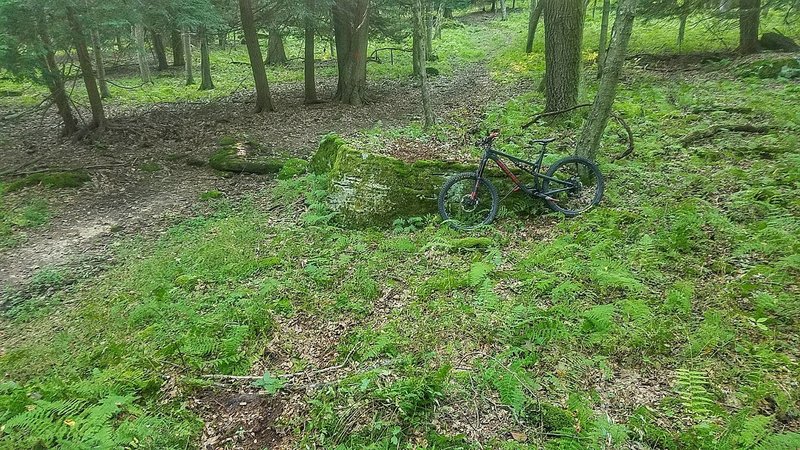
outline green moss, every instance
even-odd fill
[[[454,249],[466,249],[485,248],[491,246],[494,240],[486,237],[465,237],[465,238],[450,240],[449,245]]]
[[[29,186],[42,185],[51,188],[71,188],[78,187],[91,179],[87,173],[82,171],[73,171],[69,172],[58,172],[33,174],[21,179],[9,183],[4,187],[5,192],[14,192]]]
[[[161,170],[161,166],[158,164],[154,162],[146,162],[146,163],[141,164],[140,169],[145,172],[152,173],[157,172]]]
[[[214,169],[227,172],[231,172],[263,174],[276,173],[280,171],[286,158],[269,153],[260,148],[257,144],[247,142],[238,142],[224,138],[221,142],[223,146],[209,158],[209,165]]]
[[[284,162],[283,166],[278,173],[277,178],[280,180],[284,180],[293,178],[300,175],[304,174],[308,171],[309,165],[308,161],[302,159],[296,158],[289,158]]]
[[[347,145],[345,143],[338,135],[330,134],[324,138],[315,154],[312,158],[309,167],[310,171],[315,174],[322,174],[330,172],[332,169],[339,150]]]
[[[223,194],[220,191],[214,190],[210,191],[208,191],[201,194],[199,199],[205,201],[213,199],[221,198]]]
[[[563,409],[547,403],[531,404],[527,409],[527,421],[532,424],[541,425],[545,431],[551,432],[561,430],[574,429],[575,424],[575,420],[569,411]]]
[[[794,58],[777,58],[779,59],[765,60],[761,60],[750,63],[740,67],[738,71],[739,75],[746,77],[750,77],[754,76],[762,79],[777,78],[784,70],[784,68],[790,69],[800,69],[800,62]]]

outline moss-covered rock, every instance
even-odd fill
[[[299,175],[305,174],[309,170],[309,165],[308,161],[302,159],[296,158],[289,158],[284,162],[283,166],[278,173],[277,178],[280,180],[284,180],[293,178]]]
[[[329,207],[338,214],[337,219],[342,225],[356,228],[392,226],[396,218],[419,217],[436,213],[438,194],[445,180],[454,173],[475,171],[475,165],[441,161],[419,161],[409,164],[395,158],[361,151],[354,148],[335,135],[330,135],[323,140],[317,153],[312,159],[310,165],[311,171],[318,174],[329,173]],[[509,185],[503,180],[493,179],[501,193],[509,190]]]
[[[19,190],[29,186],[42,185],[51,188],[72,188],[79,187],[84,183],[91,180],[90,176],[84,171],[68,171],[66,172],[49,172],[33,174],[9,183],[5,187],[5,192],[11,192]]]
[[[532,424],[541,426],[544,430],[549,432],[574,429],[575,423],[575,419],[569,411],[563,409],[553,405],[545,403],[537,403],[529,405],[526,409],[526,421]]]
[[[255,143],[251,142],[243,142],[228,138],[223,138],[220,142],[220,149],[215,152],[209,159],[209,165],[213,168],[222,171],[231,172],[263,174],[278,173],[283,166],[287,158],[282,155],[277,155],[273,152],[267,151]]]

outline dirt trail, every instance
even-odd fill
[[[125,236],[159,233],[175,221],[196,212],[200,194],[214,189],[229,198],[237,198],[261,190],[272,178],[244,175],[224,179],[206,167],[194,167],[193,162],[206,161],[219,139],[224,136],[247,137],[275,149],[306,157],[314,150],[321,137],[331,132],[349,135],[380,123],[383,129],[405,125],[419,117],[418,89],[411,79],[370,81],[368,88],[371,103],[358,109],[330,102],[307,106],[302,104],[302,85],[298,83],[278,84],[272,89],[278,111],[260,115],[251,113],[251,92],[238,92],[224,99],[208,103],[174,103],[122,109],[109,107],[111,129],[93,142],[60,142],[55,138],[56,118],[47,116],[42,122],[32,121],[0,122],[1,132],[10,144],[5,152],[3,166],[10,167],[35,158],[44,157],[37,165],[52,167],[68,167],[113,164],[118,166],[91,171],[92,181],[78,190],[40,191],[50,199],[56,213],[47,226],[29,232],[27,241],[19,247],[0,251],[0,290],[23,286],[39,268],[67,266],[74,273],[92,272],[110,256],[108,247]],[[482,64],[472,64],[458,69],[451,75],[432,78],[431,83],[438,117],[446,121],[449,114],[479,115],[486,105],[509,97],[514,88],[495,84]],[[321,98],[330,98],[336,81],[327,79],[320,86]]]

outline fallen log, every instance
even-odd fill
[[[681,139],[681,143],[683,147],[687,147],[693,143],[702,140],[707,139],[723,131],[730,131],[748,133],[765,133],[770,131],[772,127],[764,125],[740,124],[716,124],[718,125],[713,125],[706,129],[694,131],[688,134]]]

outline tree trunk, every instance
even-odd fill
[[[430,4],[426,1],[424,5],[424,13],[425,35],[426,61],[433,61],[435,57],[433,51],[433,31],[434,22],[433,24],[434,17],[430,9]]]
[[[195,84],[193,76],[193,60],[191,48],[191,33],[187,27],[184,27],[182,31],[183,50],[184,58],[184,62],[186,85],[191,85]]]
[[[601,28],[598,49],[597,65],[598,69],[597,77],[599,80],[602,76],[603,67],[606,57],[608,32],[610,9],[610,0],[603,0],[602,14],[601,19]]]
[[[678,31],[677,44],[680,52],[680,50],[684,41],[685,35],[686,26],[688,18],[688,14],[682,13],[679,17],[679,29]]]
[[[760,0],[740,0],[739,13],[739,29],[740,33],[739,46],[739,54],[746,55],[758,52],[760,48],[758,40],[759,24]]]
[[[228,33],[226,32],[221,32],[219,33],[218,34],[218,46],[221,48],[226,49],[228,41],[227,42]]]
[[[445,7],[444,10],[444,15],[443,13],[444,18],[449,19],[453,19],[453,9],[448,7]]]
[[[201,84],[198,90],[210,90],[214,89],[211,73],[209,50],[207,31],[204,25],[199,28],[201,47]]]
[[[157,66],[157,70],[160,71],[166,70],[168,68],[168,64],[166,56],[165,49],[161,35],[154,30],[151,30],[151,37],[154,51],[156,56]]]
[[[315,21],[312,13],[315,9],[315,0],[305,0],[306,14],[304,21],[305,30],[304,31],[305,42],[304,47],[304,83],[305,103],[310,104],[317,103],[315,75]]]
[[[535,36],[538,25],[542,12],[544,0],[531,0],[527,39],[526,46],[526,53],[532,53]]]
[[[576,105],[579,91],[581,64],[581,55],[584,7],[583,0],[541,0],[544,4],[543,11],[545,23],[545,81],[546,111],[550,112],[566,109]]]
[[[333,7],[333,19],[336,43],[338,68],[338,79],[337,92],[335,98],[343,103],[359,106],[365,102],[367,52],[368,36],[368,16],[370,0],[336,0]]]
[[[432,33],[435,39],[441,39],[441,34],[442,26],[444,18],[444,7],[443,3],[440,3],[436,14],[433,33]]]
[[[92,47],[95,60],[95,65],[98,83],[99,83],[99,88],[102,98],[108,98],[110,95],[106,81],[104,65],[100,43],[99,33],[97,30],[93,30],[91,34]]]
[[[504,21],[508,19],[508,13],[506,4],[506,0],[500,0],[501,18]]]
[[[424,127],[427,131],[434,123],[434,119],[431,104],[430,94],[427,80],[426,65],[426,49],[424,45],[419,45],[419,51],[414,54],[414,58],[418,60],[416,65],[420,68],[418,77],[420,82],[424,121]],[[427,34],[427,22],[425,16],[425,8],[421,0],[413,0],[414,25],[413,29],[415,41],[422,42]]]
[[[423,42],[424,38],[419,34],[415,30],[412,34],[412,73],[413,77],[417,78],[421,75],[422,68],[420,64],[421,59],[420,56],[424,50],[424,46]],[[413,26],[416,27],[416,18],[414,15],[414,21]],[[412,0],[415,2],[417,0]],[[414,3],[412,6],[416,4]]]
[[[104,129],[106,121],[101,97],[93,71],[90,57],[82,27],[75,11],[72,6],[67,6],[66,10],[66,14],[80,66],[83,79],[86,89],[92,115],[92,121],[89,125],[89,128],[95,128]]]
[[[255,112],[258,113],[275,110],[274,108],[270,94],[264,63],[258,39],[252,8],[251,0],[238,0],[239,4],[243,31],[255,84],[256,98]]]
[[[619,0],[612,39],[605,66],[591,110],[589,118],[582,129],[577,144],[577,154],[591,160],[595,159],[603,133],[606,127],[616,93],[618,83],[625,59],[628,45],[632,31],[636,8],[637,0]]]
[[[140,72],[140,76],[144,84],[151,82],[150,70],[145,49],[144,32],[145,34],[143,23],[136,23],[133,28],[134,39],[136,47],[137,57]]]
[[[278,27],[272,27],[269,31],[267,58],[267,64],[272,65],[282,65],[286,64],[287,60],[283,38]]]
[[[173,59],[172,66],[181,66],[185,65],[183,50],[183,41],[180,33],[176,30],[172,30],[171,35],[171,43]]]
[[[64,81],[60,70],[56,62],[54,50],[47,26],[42,20],[37,20],[38,33],[46,52],[42,58],[42,70],[44,79],[63,122],[62,135],[72,135],[77,131],[78,126],[64,86]]]

